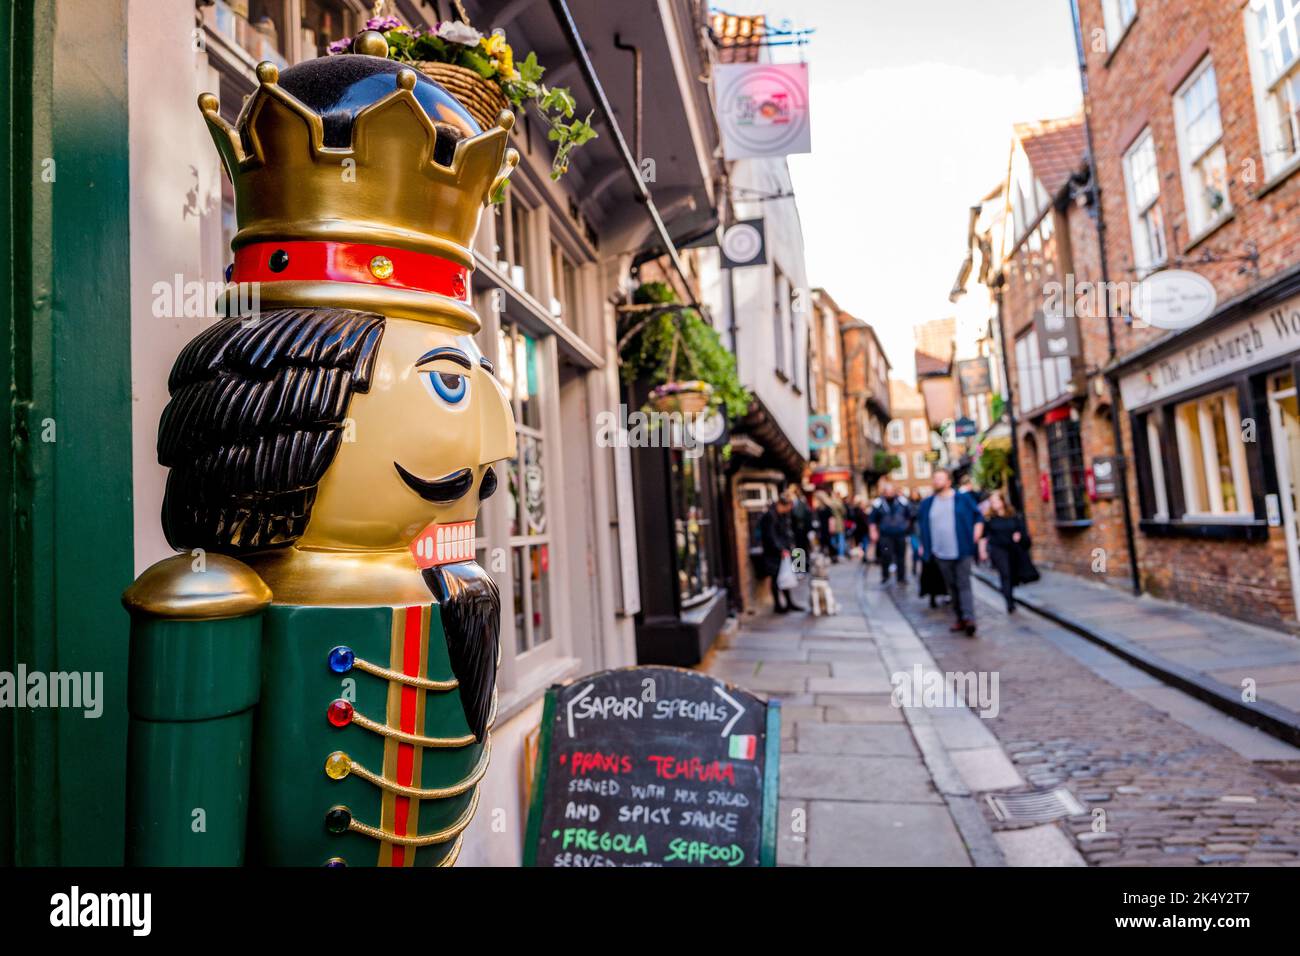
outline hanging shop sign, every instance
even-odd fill
[[[809,432],[809,449],[819,449],[831,447],[835,444],[833,437],[833,421],[831,415],[811,415],[808,420]]]
[[[715,65],[713,73],[717,93],[716,104],[724,154],[727,160],[761,157],[772,157],[811,152],[811,144],[808,99],[808,64],[779,64],[745,63]]]
[[[1213,313],[1217,303],[1216,289],[1209,280],[1194,272],[1183,270],[1164,270],[1148,276],[1134,290],[1130,306],[1133,316],[1157,328],[1173,330],[1187,329],[1201,322]]]
[[[550,687],[545,698],[537,772],[532,791],[524,860],[526,866],[774,866],[780,733],[780,701],[767,702],[742,689],[697,672],[677,668],[650,666],[609,670]]]
[[[720,247],[723,268],[735,268],[765,264],[767,260],[765,245],[765,223],[762,217],[735,222],[724,231]]]
[[[1111,500],[1119,497],[1119,483],[1122,469],[1124,465],[1124,458],[1116,456],[1103,456],[1094,458],[1090,473],[1092,485],[1092,492],[1091,496],[1093,500]]]
[[[963,417],[956,420],[954,424],[954,433],[957,438],[967,438],[972,437],[977,434],[978,428],[975,421],[967,417]]]
[[[962,396],[974,396],[988,393],[992,391],[990,362],[986,357],[957,361],[957,372]]]
[[[1238,321],[1210,335],[1204,335],[1173,351],[1152,359],[1120,378],[1120,391],[1124,406],[1132,410],[1300,350],[1300,295],[1273,308]]]

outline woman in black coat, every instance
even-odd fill
[[[1005,500],[1000,492],[994,492],[989,496],[984,535],[988,542],[988,550],[990,561],[997,570],[1000,578],[1000,587],[1009,613],[1015,613],[1013,590],[1018,584],[1036,582],[1040,577],[1029,556],[1031,541],[1024,520]]]

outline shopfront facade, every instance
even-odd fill
[[[1269,625],[1296,628],[1300,594],[1300,496],[1300,412],[1296,387],[1300,377],[1300,276],[1299,272],[1240,302],[1198,327],[1160,341],[1157,346],[1129,358],[1118,371],[1136,469],[1140,560],[1146,588],[1155,594]]]

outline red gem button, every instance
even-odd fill
[[[336,699],[328,706],[327,717],[330,723],[336,727],[342,727],[347,725],[351,722],[353,714],[353,707],[351,703],[343,699]]]

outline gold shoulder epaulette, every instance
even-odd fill
[[[162,618],[208,620],[237,617],[253,613],[267,606],[272,600],[272,591],[254,570],[239,560],[220,554],[206,553],[199,556],[181,553],[150,566],[123,594],[122,603],[132,614]]]

